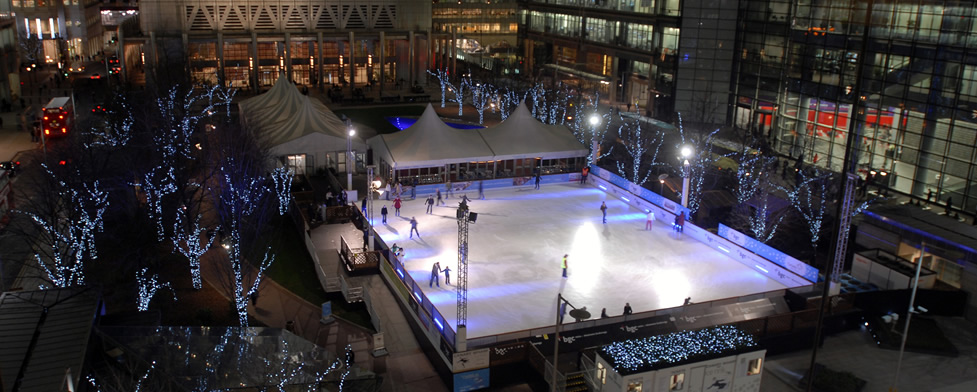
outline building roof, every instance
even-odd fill
[[[33,291],[7,292],[0,296],[0,377],[3,381],[3,392],[16,390],[20,392],[36,391],[41,392],[61,391],[65,383],[66,372],[69,371],[74,383],[78,385],[91,330],[98,307],[99,297],[94,290],[81,287]]]
[[[900,228],[907,231],[915,233],[921,237],[958,249],[959,254],[945,254],[941,257],[956,259],[965,259],[967,253],[972,254],[977,253],[977,227],[969,224],[959,222],[954,219],[912,206],[890,203],[874,205],[865,212],[867,216]]]
[[[503,122],[495,127],[479,130],[483,138],[494,152],[496,160],[501,160],[543,157],[554,159],[587,156],[588,150],[573,134],[566,126],[557,124],[551,125],[545,124],[534,118],[523,101]]]
[[[619,374],[634,374],[671,367],[685,363],[702,361],[734,355],[759,349],[756,339],[750,334],[730,325],[725,325],[697,330],[682,331],[640,339],[631,339],[612,343],[601,347],[599,353]]]

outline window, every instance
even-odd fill
[[[762,364],[763,358],[755,358],[757,359],[750,360],[747,369],[747,376],[750,376],[760,374],[762,370]]]
[[[287,166],[293,173],[297,175],[301,175],[305,174],[306,164],[306,154],[299,154],[297,155],[288,155],[286,158],[286,162]]]
[[[598,362],[597,365],[597,379],[600,380],[601,385],[607,384],[606,383],[606,375],[607,371],[602,362]]]
[[[642,384],[641,380],[636,382],[632,382],[628,383],[627,392],[641,392],[642,390]]]
[[[684,372],[680,373],[673,374],[670,378],[670,384],[669,391],[676,391],[683,390],[684,384]]]

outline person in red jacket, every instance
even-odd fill
[[[400,216],[400,209],[402,205],[402,203],[400,198],[399,196],[395,198],[394,203],[395,212],[395,216]]]

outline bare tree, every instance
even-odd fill
[[[657,157],[664,139],[664,134],[660,129],[645,130],[639,121],[632,119],[621,119],[621,124],[618,129],[619,143],[628,157],[628,165],[622,164],[619,160],[616,164],[619,174],[633,183],[640,186],[646,183],[652,172],[652,168],[657,164]]]

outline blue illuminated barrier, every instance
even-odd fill
[[[432,344],[439,349],[449,363],[455,345],[456,333],[438,310],[426,296],[420,287],[408,272],[400,260],[389,251],[385,244],[380,245],[390,257],[385,257],[386,262],[380,262],[382,275],[395,287],[395,293],[402,300],[406,302],[425,331]],[[449,347],[445,347],[438,340],[439,335]]]
[[[699,227],[686,220],[683,230],[683,234],[691,237],[723,253],[744,265],[788,287],[807,286],[817,281],[818,271],[812,267],[730,228],[720,224],[719,236]],[[676,215],[684,211],[688,218],[688,209],[645,188],[638,186],[607,170],[592,165],[588,182],[607,193],[616,197],[633,207],[642,211],[654,211],[658,221],[671,225]]]

